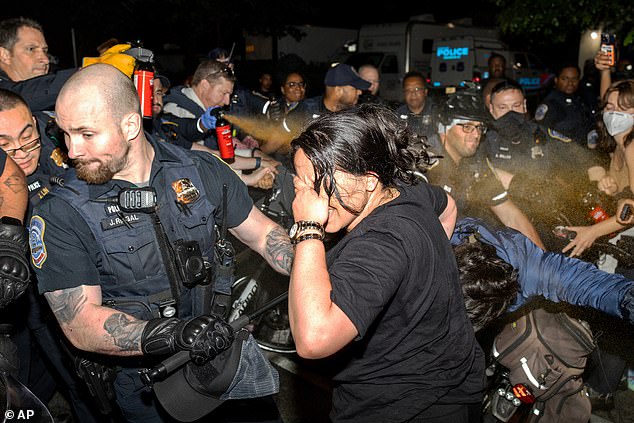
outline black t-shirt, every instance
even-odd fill
[[[446,208],[447,196],[441,188],[425,184],[412,187],[399,187],[400,196],[376,209],[328,251],[327,260],[332,286],[331,298],[351,320],[359,332],[359,338],[342,354],[350,354],[347,366],[334,377],[336,385],[333,395],[332,421],[408,421],[434,403],[475,403],[480,401],[484,375],[483,354],[475,339],[472,327],[465,312],[455,259],[446,235],[437,217]]]

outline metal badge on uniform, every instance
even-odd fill
[[[39,216],[36,215],[31,218],[29,230],[29,242],[31,253],[32,263],[36,268],[40,268],[47,258],[47,254],[46,247],[44,243],[45,221]]]
[[[531,157],[532,159],[536,159],[540,158],[544,156],[543,150],[542,150],[541,146],[535,146],[531,147]]]
[[[51,154],[50,157],[55,163],[58,167],[68,168],[67,161],[68,163],[68,157],[66,153],[60,148],[56,148]]]
[[[176,194],[176,199],[177,203],[184,205],[190,204],[197,200],[200,196],[200,191],[194,185],[190,179],[186,178],[182,178],[172,182],[172,187]]]
[[[548,106],[545,104],[540,104],[537,108],[535,112],[535,116],[534,117],[536,121],[541,121],[545,116],[548,111]]]
[[[431,123],[431,116],[429,115],[424,115],[422,118],[422,124],[425,125],[430,125]]]

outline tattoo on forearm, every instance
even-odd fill
[[[270,260],[270,262],[275,264],[280,271],[290,274],[292,264],[294,256],[294,250],[287,234],[281,226],[276,226],[267,234],[266,241],[266,254]]]
[[[23,174],[15,172],[9,176],[4,182],[5,185],[15,193],[27,190],[26,182]]]
[[[139,351],[141,338],[144,326],[147,322],[140,320],[132,320],[126,315],[122,313],[114,313],[104,321],[104,329],[111,337],[115,345],[119,347],[121,351]]]
[[[82,287],[76,287],[59,291],[46,293],[45,296],[54,314],[57,318],[60,324],[67,324],[74,320],[77,315],[81,312],[87,300]]]

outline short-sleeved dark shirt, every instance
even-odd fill
[[[488,161],[481,147],[475,156],[470,158],[463,158],[457,165],[445,151],[441,152],[444,157],[439,160],[438,164],[426,172],[429,182],[440,186],[455,199],[459,216],[480,217],[491,223],[498,221],[489,208],[501,204],[510,199],[507,191],[497,177],[495,173],[495,169]]]
[[[42,218],[45,223],[42,240],[47,252],[47,257],[36,270],[40,293],[76,287],[80,285],[98,285],[100,280],[101,264],[102,257],[92,232],[78,212],[64,200],[57,196],[48,195],[35,207],[34,214]],[[182,150],[194,160],[205,184],[205,189],[210,200],[215,207],[214,218],[218,221],[223,214],[222,187],[226,182],[228,189],[228,212],[227,223],[229,227],[236,227],[247,218],[252,208],[252,201],[248,194],[246,186],[228,166],[208,153]],[[149,184],[158,190],[165,189],[157,180],[156,175],[161,169],[164,162],[178,160],[169,150],[159,147],[162,142],[151,140],[155,152]],[[121,188],[133,186],[128,181],[112,180],[104,184],[90,186],[90,198],[96,198],[107,192],[117,192]],[[162,218],[163,225],[171,224]],[[56,185],[53,190],[64,189]],[[174,221],[178,223],[178,217],[174,216]]]
[[[541,123],[545,126],[573,139],[578,145],[587,146],[587,134],[595,128],[596,119],[592,112],[591,107],[586,104],[581,96],[576,94],[568,95],[554,88],[546,97],[541,104],[537,106],[535,113],[535,120]]]
[[[476,340],[464,307],[455,259],[446,235],[437,217],[447,206],[447,195],[438,187],[420,183],[415,187],[404,186],[399,188],[400,196],[376,209],[327,252],[327,263],[332,285],[331,299],[353,322],[359,333],[358,338],[345,353],[350,357],[346,367],[335,376],[332,421],[368,421],[385,422],[408,421],[435,403],[475,403],[480,402],[484,379],[483,354]]]

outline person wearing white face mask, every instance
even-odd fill
[[[598,147],[610,152],[610,165],[607,171],[601,168],[589,168],[588,173],[591,180],[596,181],[599,190],[611,196],[634,197],[632,190],[634,183],[634,132],[634,80],[623,80],[610,85],[603,98],[603,116],[598,125],[601,135]],[[601,236],[621,231],[626,227],[618,223],[615,216],[591,226],[567,227],[568,229],[576,232],[576,236],[561,252],[569,252],[571,257],[578,256],[593,244],[595,240]]]

